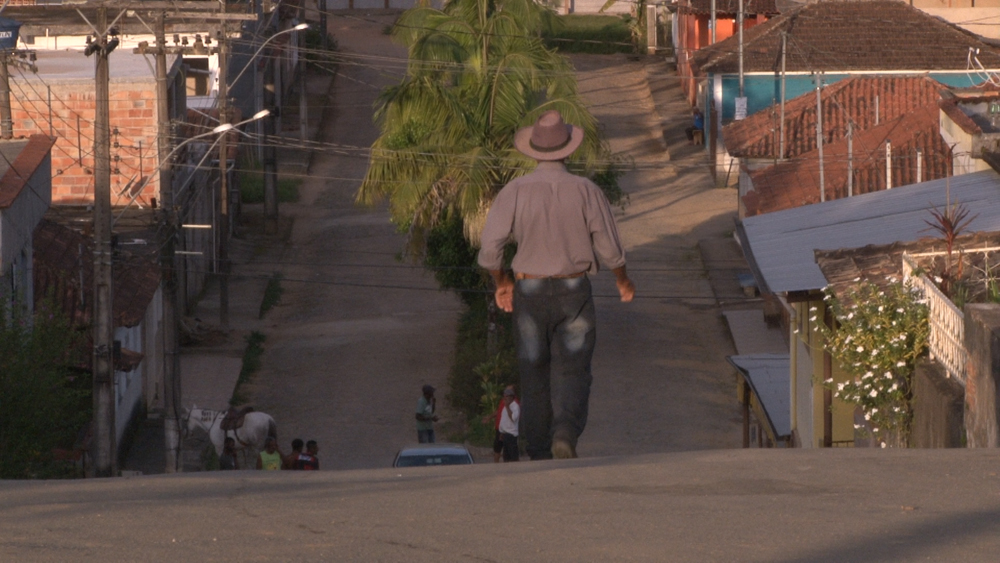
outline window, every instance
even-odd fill
[[[186,57],[182,60],[187,67],[186,86],[186,92],[187,96],[208,96],[210,92],[209,83],[210,85],[209,62],[208,57]]]

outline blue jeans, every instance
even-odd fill
[[[429,429],[427,430],[417,430],[418,438],[418,443],[435,443],[435,434],[433,429]]]
[[[596,337],[596,319],[589,278],[582,277],[563,279],[548,278],[517,280],[514,296],[515,334],[522,392],[522,436],[526,439],[528,455],[533,459],[550,459],[553,439],[567,441],[574,447],[587,422],[590,389],[592,380],[591,363]]]

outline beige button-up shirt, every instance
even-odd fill
[[[514,272],[539,276],[567,275],[582,272],[597,273],[600,265],[613,269],[625,266],[625,256],[610,205],[600,188],[588,179],[570,174],[561,162],[539,162],[535,171],[510,182],[499,192],[490,209],[482,235],[482,245],[477,262],[489,271],[502,269],[503,248],[511,236],[518,246],[512,265]]]

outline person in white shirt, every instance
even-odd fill
[[[519,461],[518,428],[520,417],[520,407],[515,397],[514,390],[509,387],[505,389],[503,399],[503,407],[500,416],[499,430],[501,439],[503,446],[503,462]]]

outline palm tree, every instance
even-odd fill
[[[460,218],[466,238],[475,246],[491,201],[505,183],[533,169],[535,162],[513,149],[513,137],[518,128],[531,124],[544,111],[558,108],[566,121],[584,128],[585,140],[571,164],[577,169],[592,170],[599,162],[608,160],[609,151],[598,135],[597,124],[578,95],[572,67],[566,59],[543,46],[540,32],[555,13],[531,0],[449,0],[442,10],[421,6],[405,12],[392,28],[393,37],[409,48],[408,72],[400,84],[384,90],[377,103],[375,116],[382,133],[373,145],[369,169],[356,197],[360,203],[371,205],[388,199],[393,222],[409,232],[410,250],[419,253],[427,234],[445,220]]]

